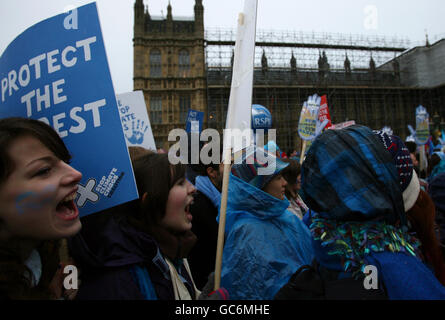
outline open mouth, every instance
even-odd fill
[[[76,192],[73,192],[73,193],[67,196],[61,201],[58,204],[56,208],[57,215],[62,219],[68,221],[73,220],[77,218],[79,214],[78,209],[74,202],[74,200],[76,196]]]
[[[191,222],[193,218],[192,213],[191,215],[190,208],[192,203],[190,203],[185,207],[185,211],[187,219]]]

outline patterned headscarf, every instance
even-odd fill
[[[302,166],[302,186],[300,192],[302,199],[312,211],[312,219],[310,223],[310,229],[319,246],[316,250],[316,255],[322,260],[328,256],[336,256],[341,262],[343,271],[360,270],[364,267],[364,257],[371,251],[404,251],[415,255],[415,250],[418,245],[416,239],[406,233],[407,221],[404,208],[398,173],[390,152],[384,148],[378,136],[369,128],[362,126],[353,126],[340,130],[328,130],[317,138],[312,145]]]
[[[331,219],[346,221],[385,220],[393,225],[398,221],[405,225],[406,221],[401,191],[399,187],[399,177],[391,155],[383,147],[378,137],[369,128],[362,126],[353,126],[342,130],[331,130],[327,131],[317,138],[309,150],[302,167],[302,181],[301,196],[307,205],[322,216]]]

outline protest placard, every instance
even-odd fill
[[[306,141],[314,140],[328,122],[328,119],[324,119],[324,125],[320,127],[319,115],[321,99],[317,94],[308,97],[308,100],[304,102],[300,115],[298,126],[298,132],[301,138]]]
[[[127,146],[139,146],[151,150],[156,151],[156,147],[149,118],[147,111],[143,93],[142,91],[131,92],[117,95],[118,107],[123,130],[126,140]]]
[[[9,45],[0,58],[0,114],[1,118],[16,116],[41,120],[52,126],[64,141],[73,156],[72,166],[82,172],[83,177],[80,183],[76,203],[82,216],[103,210],[138,197],[135,181],[122,129],[99,20],[96,3],[92,3],[45,20],[38,23],[23,32]]]
[[[327,96],[325,95],[324,94],[321,98],[319,113],[318,119],[319,117],[319,122],[321,123],[326,120],[328,120],[327,125],[326,123],[325,129],[329,129],[332,125],[331,119],[328,107],[327,100]]]
[[[323,130],[330,120],[328,117],[324,116],[322,121],[320,120],[319,115],[320,110],[321,98],[316,94],[308,97],[308,100],[304,102],[300,115],[298,126],[298,132],[300,137],[303,141],[300,162],[301,164],[304,160],[304,156],[306,152],[308,142],[314,140]],[[327,103],[326,106],[327,109]]]
[[[202,130],[203,124],[204,112],[202,112],[190,109],[188,113],[186,124],[186,132],[201,132]]]
[[[427,142],[430,136],[429,127],[429,115],[426,109],[421,105],[419,105],[416,109],[416,132],[415,136],[416,144],[419,145],[425,145]]]

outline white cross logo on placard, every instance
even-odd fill
[[[77,206],[79,207],[83,207],[87,200],[94,202],[98,201],[99,197],[99,195],[93,191],[93,189],[96,184],[96,183],[95,179],[91,178],[87,181],[86,187],[79,183],[78,186],[79,188],[77,192],[79,195],[79,197],[77,201]]]

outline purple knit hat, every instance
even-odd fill
[[[415,172],[409,151],[401,139],[394,135],[389,135],[382,131],[374,131],[378,136],[386,149],[390,152],[399,175],[399,183],[403,196],[405,211],[406,212],[412,208],[418,197],[420,190],[420,184],[416,172]]]

